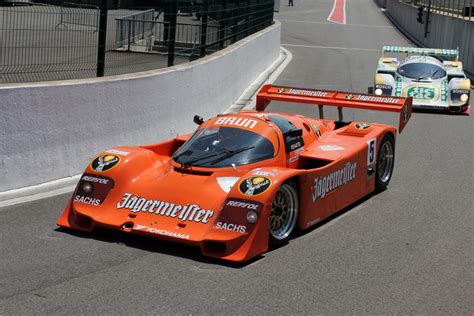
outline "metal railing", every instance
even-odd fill
[[[78,25],[95,28],[97,32],[99,28],[99,7],[95,5],[81,4],[65,2],[60,5],[60,20],[56,27],[60,27],[62,26],[68,28],[68,25]]]
[[[155,9],[150,9],[145,11],[136,13],[121,17],[115,18],[116,24],[116,39],[117,47],[121,47],[127,45],[130,52],[130,46],[140,41],[153,35],[154,31],[154,27],[153,23],[155,19],[159,17],[159,14],[155,14]]]
[[[161,68],[193,60],[218,51],[272,24],[274,0],[208,0],[169,2],[167,7],[146,10],[114,9],[103,14],[93,0],[87,0],[88,4],[64,3],[59,5],[35,4],[27,6],[0,6],[0,83],[7,83],[87,78],[104,75],[113,75]],[[101,23],[105,15],[107,23]]]
[[[469,19],[474,19],[474,0],[403,0],[401,1],[412,5],[418,7],[422,6],[425,7],[430,7],[431,12],[437,14],[441,14],[460,18]]]

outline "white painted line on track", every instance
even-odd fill
[[[278,21],[283,22],[298,23],[317,24],[334,25],[334,23],[333,22],[321,21],[312,21],[296,20],[278,19]],[[355,27],[359,27],[378,28],[384,28],[391,29],[395,28],[393,26],[375,25],[355,24],[346,24],[344,25]]]
[[[287,14],[303,14],[307,13],[322,12],[327,11],[325,10],[308,10],[306,11],[291,11],[283,12],[279,12],[278,15]]]
[[[314,48],[321,49],[327,49],[344,50],[363,51],[369,51],[380,52],[381,54],[381,50],[379,49],[372,49],[360,48],[340,47],[319,46],[313,45],[306,45],[290,44],[286,44],[282,43],[281,45],[283,46],[292,47]]]

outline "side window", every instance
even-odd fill
[[[302,137],[300,136],[284,136],[284,138],[285,148],[287,153],[297,149],[304,146],[304,142]],[[276,124],[283,134],[291,130],[294,130],[298,128],[294,125],[294,124],[283,118],[279,116],[274,115],[270,115],[269,119]]]

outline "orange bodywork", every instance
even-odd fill
[[[273,145],[274,153],[272,157],[256,162],[225,167],[208,167],[186,166],[175,161],[172,156],[192,135],[184,135],[158,144],[134,147],[119,147],[102,152],[88,165],[75,191],[57,224],[62,227],[88,232],[100,227],[170,240],[199,247],[204,255],[232,261],[246,261],[267,251],[269,238],[269,217],[272,201],[280,185],[291,179],[297,185],[299,197],[299,214],[297,226],[301,229],[308,228],[363,197],[375,189],[374,175],[369,172],[369,142],[375,139],[377,146],[388,132],[395,138],[396,128],[382,124],[353,122],[343,123],[291,114],[261,112],[270,101],[274,100],[343,107],[349,107],[396,112],[400,113],[400,131],[411,117],[411,98],[372,98],[375,96],[265,85],[257,96],[257,111],[244,111],[234,114],[220,115],[201,124],[199,129],[223,126],[244,130],[261,135]],[[301,141],[290,146],[286,143],[282,132],[272,119],[275,115],[286,120],[302,131]],[[249,181],[264,182],[265,186],[260,190],[243,191]],[[246,217],[250,210],[257,212],[258,220],[252,223]]]

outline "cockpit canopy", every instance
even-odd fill
[[[209,168],[219,168],[250,164],[271,158],[277,153],[271,139],[277,136],[268,134],[272,133],[275,134],[274,130],[270,128],[264,130],[264,132],[257,133],[244,128],[213,125],[209,125],[198,129],[194,134],[173,156],[174,161],[185,166],[195,166]]]
[[[401,65],[397,70],[398,74],[404,77],[419,80],[426,79],[430,80],[442,78],[446,76],[446,72],[443,67],[436,64],[423,62],[413,62],[411,63],[406,63]]]

